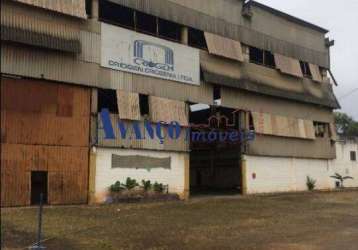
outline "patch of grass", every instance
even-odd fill
[[[207,198],[193,199],[187,202],[173,202],[134,204],[121,204],[102,206],[45,207],[44,212],[44,239],[49,239],[43,243],[50,249],[126,249],[288,249],[325,249],[338,244],[341,249],[355,249],[351,247],[358,244],[358,192],[341,192],[333,193],[288,194],[284,195],[219,198]],[[36,238],[36,224],[37,208],[9,208],[1,210],[2,246],[10,248],[23,248],[32,244]]]

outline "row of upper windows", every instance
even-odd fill
[[[111,2],[106,0],[99,1],[99,20],[109,23],[117,25],[140,32],[148,34],[172,41],[182,43],[182,31],[185,26],[151,15],[123,6]],[[275,58],[272,52],[249,46],[249,62],[272,68],[276,68]],[[199,49],[208,50],[204,32],[200,30],[188,27],[188,34],[187,41],[188,45]],[[312,78],[312,74],[308,63],[306,62],[300,61],[301,69],[304,77]]]

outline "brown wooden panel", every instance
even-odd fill
[[[79,146],[88,146],[89,142],[89,126],[90,104],[90,90],[85,88],[42,81],[12,79],[2,78],[1,91],[1,110],[2,108],[1,117],[1,136],[2,142],[10,143],[50,145]]]
[[[278,69],[283,73],[291,75],[302,78],[303,76],[302,70],[301,70],[299,61],[296,59],[285,56],[279,54],[275,54],[274,56],[275,58],[275,62]]]
[[[26,205],[30,204],[30,175],[31,171],[48,171],[48,199],[50,204],[73,204],[86,203],[87,199],[88,179],[88,147],[83,147],[45,146],[37,145],[1,144],[1,206],[5,206]]]

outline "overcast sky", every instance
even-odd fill
[[[358,31],[358,0],[329,1],[325,0],[265,0],[256,0],[259,2],[292,15],[330,30],[330,32],[326,35],[335,40],[335,46],[331,48],[331,61],[332,71],[339,85],[338,87],[334,87],[335,93],[342,107],[343,111],[358,120]],[[354,90],[356,91],[349,95],[347,95]]]

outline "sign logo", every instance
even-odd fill
[[[160,70],[169,71],[174,71],[174,53],[172,49],[168,47],[150,42],[141,40],[135,40],[133,48],[134,48],[134,64],[141,65],[145,67],[155,68]]]
[[[109,24],[103,23],[101,25],[101,66],[112,69],[122,71],[154,77],[179,82],[196,85],[200,85],[200,73],[199,50],[185,45],[169,41],[159,38],[139,33]]]

